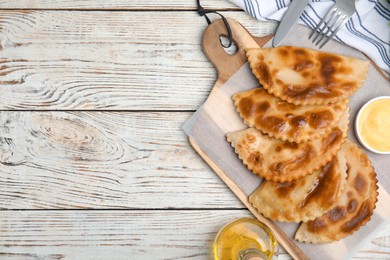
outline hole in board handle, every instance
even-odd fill
[[[237,46],[234,41],[233,41],[231,46],[227,48],[223,46],[227,46],[229,42],[229,38],[223,35],[220,35],[219,38],[220,38],[220,42],[223,48],[228,55],[235,55],[237,52]]]

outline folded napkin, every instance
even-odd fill
[[[371,58],[379,67],[385,71],[390,72],[390,2],[387,0],[356,0],[356,11],[343,28],[338,32],[334,38],[338,41],[355,48],[361,51]],[[256,19],[264,21],[280,21],[292,0],[229,0],[244,10]],[[313,29],[320,21],[335,2],[328,0],[311,0],[301,16],[298,23],[303,24]],[[294,0],[298,2],[303,0]]]

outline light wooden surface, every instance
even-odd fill
[[[210,63],[201,52],[200,41],[207,24],[195,11],[170,12],[164,11],[127,12],[93,11],[48,11],[44,10],[34,11],[9,11],[1,10],[0,15],[1,32],[0,81],[0,109],[51,110],[75,110],[84,109],[115,110],[119,109],[132,110],[196,110],[204,102],[215,79],[215,74]],[[255,35],[267,35],[275,29],[275,24],[259,24],[243,12],[225,12],[226,16],[233,16],[241,22]]]
[[[250,214],[239,201],[192,149],[180,126],[206,98],[216,79],[216,72],[201,50],[201,37],[208,24],[195,13],[195,1],[121,1],[91,1],[1,0],[0,6],[0,259],[208,259],[210,244],[220,226],[227,222]],[[203,1],[205,6],[221,10],[224,15],[239,20],[252,34],[260,37],[273,32],[276,25],[272,23],[259,23],[224,0]],[[390,226],[357,254],[354,259],[390,259]],[[289,259],[282,249],[280,259]]]

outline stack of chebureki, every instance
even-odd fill
[[[232,99],[239,114],[249,128],[240,131],[227,134],[227,138],[244,164],[254,173],[265,179],[257,190],[248,199],[256,209],[265,216],[277,221],[302,222],[296,233],[295,238],[300,241],[318,243],[336,241],[356,231],[371,218],[377,201],[378,189],[376,175],[366,154],[355,144],[347,138],[349,119],[348,98],[364,83],[368,70],[368,62],[348,57],[297,47],[286,46],[276,48],[247,50],[247,57],[253,73],[263,87],[235,94]]]

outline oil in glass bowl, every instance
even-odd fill
[[[270,229],[265,225],[257,220],[249,218],[243,218],[234,221],[221,228],[216,237],[213,244],[213,252],[212,252],[214,260],[255,260],[272,259],[276,250],[277,243]]]

